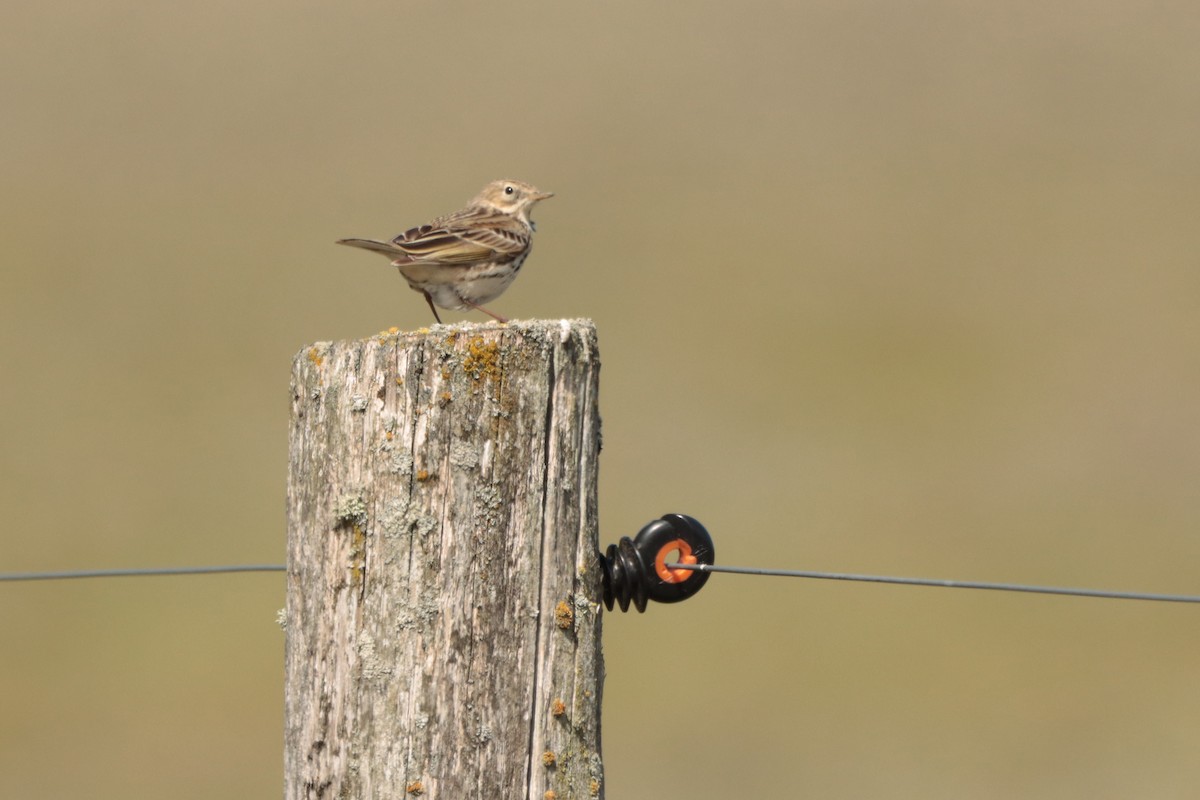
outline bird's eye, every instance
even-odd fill
[[[510,195],[514,193],[514,188],[511,186],[506,186],[505,191],[506,195]]]

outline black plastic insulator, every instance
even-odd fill
[[[680,514],[668,514],[644,526],[635,538],[623,537],[602,556],[604,603],[610,611],[616,603],[624,613],[632,602],[639,612],[644,612],[649,600],[666,603],[680,602],[697,593],[709,579],[709,573],[697,570],[667,569],[665,563],[713,564],[715,555],[712,538],[702,524],[692,517]]]

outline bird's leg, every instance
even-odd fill
[[[501,323],[509,323],[508,319],[483,307],[461,297],[458,298],[466,305],[474,309],[482,312],[492,317]]]
[[[440,324],[442,322],[435,306],[434,305],[431,295],[426,291],[422,291],[423,294],[430,308],[434,315],[436,321]]]

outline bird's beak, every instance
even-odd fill
[[[554,196],[554,192],[541,192],[535,195],[535,200],[539,201],[550,198]]]

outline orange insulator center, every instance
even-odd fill
[[[682,583],[692,576],[693,571],[685,569],[669,569],[666,565],[666,556],[673,551],[678,551],[678,557],[673,563],[690,564],[697,564],[697,559],[693,554],[690,544],[682,539],[676,539],[660,548],[655,558],[655,568],[659,577],[666,583]]]

